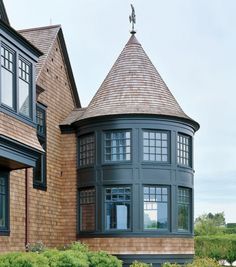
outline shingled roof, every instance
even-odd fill
[[[20,34],[41,51],[43,52],[43,54],[39,59],[38,63],[36,65],[36,82],[40,75],[41,70],[42,70],[53,45],[56,39],[59,38],[59,40],[62,50],[67,70],[71,84],[72,89],[75,102],[77,108],[81,107],[81,106],[74,78],[67,51],[64,38],[61,27],[61,25],[52,25],[44,27],[28,29],[18,31]]]
[[[185,114],[156,69],[143,49],[141,45],[133,34],[113,66],[97,92],[84,112],[82,116],[79,116],[78,120],[86,119],[101,116],[124,114],[147,114],[167,116],[176,117],[190,120],[196,124],[192,119]]]

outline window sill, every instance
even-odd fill
[[[10,230],[1,230],[0,228],[0,236],[10,236]]]
[[[33,186],[33,188],[38,190],[45,191],[46,193],[47,189],[47,186],[42,184],[38,184],[34,183]]]

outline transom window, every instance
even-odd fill
[[[187,166],[191,166],[191,137],[186,135],[180,134],[178,134],[177,139],[177,160],[178,164],[179,164]]]
[[[79,201],[80,207],[80,231],[94,231],[95,229],[95,189],[93,188],[89,188],[91,189],[84,189],[80,190],[80,196],[79,194],[80,203]]]
[[[0,172],[0,232],[8,230],[8,174]]]
[[[146,186],[143,188],[144,198],[144,229],[147,230],[167,229],[168,227],[168,188],[166,187],[162,187]]]
[[[80,154],[79,160],[80,166],[86,166],[94,164],[95,160],[95,141],[94,134],[90,134],[88,135],[79,137],[80,151],[79,156]]]
[[[167,132],[155,131],[144,131],[143,134],[143,160],[146,161],[168,162],[168,134]]]
[[[191,193],[190,189],[181,187],[179,187],[178,190],[178,230],[183,231],[190,231],[190,211],[191,197]]]
[[[13,102],[14,96],[14,55],[12,51],[4,46],[2,46],[1,49],[1,102],[11,108],[14,108],[14,100]]]
[[[126,230],[130,229],[130,219],[131,213],[130,209],[131,205],[131,188],[129,187],[113,187],[109,188],[105,188],[105,196],[106,218],[106,230]]]
[[[30,115],[30,64],[22,60],[24,59],[19,59],[19,112],[24,115],[29,117]]]
[[[113,161],[127,161],[131,160],[131,132],[129,131],[123,130],[121,131],[116,131],[106,132],[105,135],[105,160],[106,162]]]

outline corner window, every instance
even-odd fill
[[[177,163],[181,165],[191,167],[191,137],[186,135],[180,134],[178,134],[177,139]]]
[[[95,161],[95,141],[94,134],[92,134],[88,135],[79,137],[79,165],[82,166],[86,166],[93,165]]]
[[[144,198],[144,229],[147,230],[156,230],[160,229],[167,230],[168,228],[168,188],[166,187],[162,187],[146,186],[143,188]]]
[[[106,220],[105,224],[106,226],[106,230],[126,230],[130,229],[131,203],[131,188],[129,187],[111,187],[105,189],[105,198]]]
[[[185,231],[189,232],[190,230],[190,221],[191,211],[190,207],[191,203],[191,190],[187,188],[178,187],[178,230],[181,231]]]
[[[106,162],[125,161],[130,161],[131,159],[131,132],[129,131],[123,130],[121,131],[114,131],[106,132],[105,135],[105,160]]]
[[[94,231],[95,229],[95,189],[93,188],[89,188],[91,189],[84,189],[80,190],[79,195],[80,219],[80,231]]]
[[[13,52],[5,46],[2,46],[1,49],[1,102],[5,105],[13,109],[14,108],[14,99],[15,95],[14,88],[14,58],[15,56]]]
[[[39,104],[37,104],[36,111],[37,129],[37,133],[38,139],[41,145],[45,152],[45,153],[41,155],[38,159],[36,163],[36,167],[34,169],[34,175],[33,182],[34,188],[45,190],[46,190],[47,185],[46,184],[46,110],[44,106]]]
[[[157,131],[143,131],[143,160],[146,161],[154,161],[166,163],[169,159],[168,152],[168,134],[167,132]]]
[[[31,113],[30,106],[30,94],[31,96],[30,87],[30,64],[26,62],[23,58],[20,58],[19,61],[19,105],[19,112],[23,115],[30,117],[30,111]]]
[[[9,212],[9,199],[8,182],[9,182],[8,179],[9,174],[4,172],[0,172],[0,235],[3,234],[9,230],[9,218],[8,220]]]

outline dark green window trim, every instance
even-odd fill
[[[88,232],[94,232],[96,228],[96,192],[95,187],[90,187],[86,188],[83,188],[79,189],[79,232],[85,233]]]
[[[114,186],[108,186],[104,187],[104,194],[105,200],[104,198],[105,206],[105,231],[114,232],[122,232],[130,231],[132,227],[132,187],[128,185],[118,185]]]
[[[169,198],[170,192],[169,186],[161,185],[144,185],[143,188],[143,215],[144,231],[169,231],[169,211],[170,203]],[[149,221],[153,220],[153,225],[149,225],[149,227],[145,227],[145,219],[147,223],[147,218],[145,217],[145,213],[151,217],[152,218],[148,218]],[[161,218],[158,217],[163,217]]]
[[[86,167],[94,165],[95,161],[95,146],[96,148],[95,141],[95,136],[92,132],[91,134],[87,134],[82,136],[79,136],[79,166],[82,167]]]
[[[170,135],[168,131],[158,130],[145,130],[147,129],[143,130],[143,161],[146,162],[168,163],[170,162]]]
[[[44,190],[46,191],[47,187],[47,183],[46,162],[46,148],[47,150],[46,143],[46,107],[38,103],[37,102],[36,111],[37,129],[37,133],[38,139],[41,145],[45,152],[38,159],[36,163],[36,167],[34,169],[33,183],[33,187],[36,189]]]
[[[9,213],[10,215],[9,208],[10,210],[9,201],[9,172],[0,171],[0,214],[0,235],[9,235],[9,222],[10,224],[9,217]]]
[[[107,163],[113,163],[118,162],[116,163],[123,162],[129,162],[131,161],[132,149],[132,141],[131,143],[132,138],[132,134],[131,130],[126,130],[120,129],[122,130],[113,130],[105,131],[104,134],[104,162]]]
[[[181,232],[191,232],[191,223],[192,211],[191,207],[192,203],[192,192],[190,188],[180,187],[178,187],[178,231]]]
[[[191,136],[185,134],[179,133],[178,132],[177,139],[177,163],[181,166],[192,167],[192,140]]]

